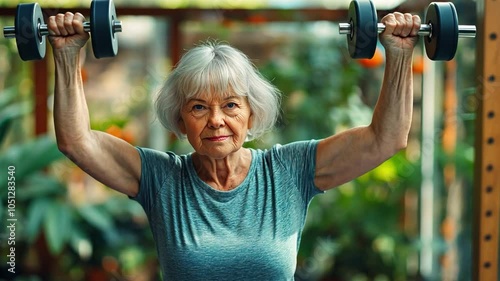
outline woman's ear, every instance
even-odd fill
[[[248,120],[248,130],[252,129],[253,125],[253,117],[254,119],[253,114],[253,112],[251,112]]]

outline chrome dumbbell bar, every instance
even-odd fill
[[[458,25],[458,36],[462,38],[476,38],[476,26],[472,25]],[[421,24],[418,35],[423,36],[427,36],[432,37],[432,24]],[[339,23],[339,34],[351,34],[352,36],[353,31],[351,23]],[[377,30],[379,34],[385,31],[385,25],[382,23],[377,23]]]
[[[6,38],[14,38],[16,37],[16,33],[15,26],[8,26],[3,28],[4,36]],[[49,36],[48,24],[38,24],[38,36]],[[112,23],[113,33],[122,32],[122,23],[123,22],[114,20]],[[91,23],[89,22],[84,22],[83,25],[85,31],[87,32],[91,32]]]

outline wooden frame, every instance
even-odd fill
[[[498,280],[498,268],[500,197],[500,67],[500,58],[498,51],[500,40],[500,20],[497,15],[500,10],[500,2],[493,0],[478,1],[477,16],[478,33],[477,42],[477,79],[478,83],[477,92],[478,109],[477,116],[476,131],[474,204],[474,216],[473,275],[472,280],[486,281],[491,280]]]

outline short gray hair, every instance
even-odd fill
[[[252,112],[253,125],[249,132],[248,140],[258,138],[267,131],[274,127],[280,111],[280,91],[264,78],[250,61],[247,56],[240,51],[228,45],[215,42],[205,42],[188,51],[181,59],[176,67],[171,73],[158,93],[154,105],[159,120],[164,127],[180,138],[185,138],[178,126],[181,119],[181,109],[188,100],[202,94],[219,95],[224,96],[231,95],[246,96]]]

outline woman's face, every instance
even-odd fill
[[[216,97],[207,93],[198,97],[188,100],[181,110],[181,119],[179,125],[181,132],[186,135],[188,140],[198,154],[210,157],[216,159],[222,159],[241,148],[247,136],[248,130],[252,127],[251,120],[252,115],[247,98],[242,96]]]

